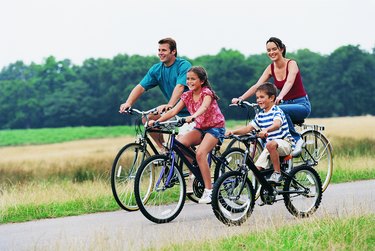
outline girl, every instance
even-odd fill
[[[160,118],[156,121],[162,122],[167,120],[176,115],[186,106],[191,115],[185,118],[188,124],[195,120],[196,125],[193,130],[179,137],[179,141],[188,147],[192,146],[199,145],[196,151],[196,158],[204,181],[205,189],[203,194],[198,203],[210,203],[212,190],[211,176],[207,158],[209,151],[210,153],[220,139],[221,142],[225,133],[225,119],[217,103],[218,97],[212,89],[208,79],[206,70],[202,67],[198,66],[194,66],[187,71],[187,84],[189,89],[190,90],[182,94],[181,99],[174,108],[167,112]],[[150,121],[151,126],[155,121]]]

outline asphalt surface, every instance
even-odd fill
[[[215,218],[210,205],[201,205],[190,202],[186,203],[181,213],[174,221],[164,224],[156,224],[146,219],[139,211],[133,212],[120,211],[34,221],[23,223],[4,224],[0,226],[0,250],[115,250],[138,250],[149,247],[162,247],[174,243],[179,243],[186,241],[214,240],[219,237],[223,238],[241,233],[246,233],[257,230],[305,221],[305,219],[296,219],[285,208],[283,200],[273,205],[263,206],[256,205],[250,218],[242,225],[238,227],[227,227]],[[319,218],[327,216],[334,217],[375,213],[375,180],[356,182],[330,185],[324,193],[321,205],[312,218]]]

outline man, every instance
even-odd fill
[[[137,99],[146,91],[157,86],[160,88],[163,94],[169,103],[158,106],[157,109],[159,114],[173,107],[179,100],[181,95],[184,91],[188,90],[186,82],[186,75],[191,66],[191,63],[184,59],[177,57],[177,48],[175,40],[171,38],[166,38],[159,41],[158,55],[160,59],[160,62],[152,66],[138,85],[133,88],[125,103],[121,104],[119,112],[123,113],[136,102]],[[162,134],[152,133],[151,136],[160,149],[163,149],[163,142],[164,142]],[[189,116],[188,110],[184,110],[178,115],[183,116]],[[149,119],[157,120],[161,115],[150,115]]]

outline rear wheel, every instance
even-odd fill
[[[285,205],[291,214],[297,217],[307,217],[314,213],[320,205],[322,197],[322,186],[320,178],[317,172],[312,168],[308,166],[301,166],[293,169],[289,174],[285,181],[284,187],[284,191],[290,192],[283,195]]]
[[[305,141],[306,145],[302,150],[300,158],[296,158],[297,162],[303,160],[300,164],[305,163],[308,165],[313,167],[318,173],[322,180],[322,186],[323,192],[326,190],[330,182],[333,172],[333,154],[332,145],[324,135],[318,131],[313,130],[309,130],[302,133],[301,137]]]
[[[134,181],[136,173],[138,169],[142,163],[146,158],[150,157],[150,155],[145,148],[145,146],[137,143],[131,143],[124,146],[118,153],[113,163],[111,173],[111,186],[113,195],[118,205],[123,209],[127,211],[133,211],[138,210],[134,194]]]
[[[143,215],[148,219],[156,223],[164,223],[169,222],[178,216],[184,206],[186,193],[185,186],[185,180],[180,170],[175,163],[171,176],[169,180],[168,176],[172,167],[170,159],[164,155],[156,155],[146,159],[139,169],[136,176],[134,190],[137,203]]]

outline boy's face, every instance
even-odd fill
[[[271,97],[264,91],[261,90],[256,92],[256,96],[257,104],[261,107],[259,108],[266,110],[264,111],[268,111],[274,104],[274,96],[272,95]]]

